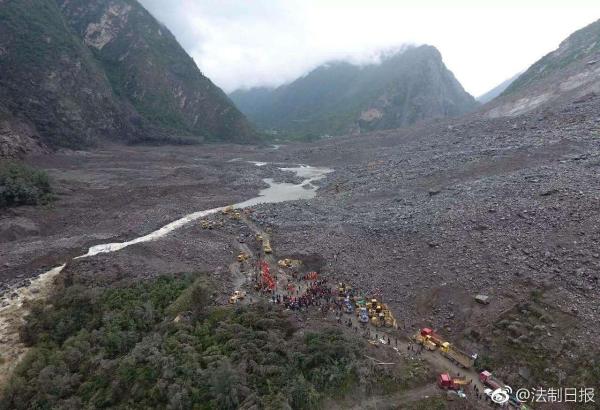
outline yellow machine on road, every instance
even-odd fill
[[[397,328],[397,322],[388,306],[384,303],[378,301],[377,299],[373,298],[367,306],[372,325],[378,327],[383,327],[381,326]]]
[[[469,368],[473,367],[476,359],[476,355],[471,355],[459,349],[443,339],[443,338],[434,333],[432,329],[428,328],[422,328],[414,337],[415,340],[429,350],[433,351],[439,348],[440,353],[451,361],[456,363],[464,368]]]
[[[278,261],[278,266],[283,269],[288,268],[297,267],[301,265],[302,261],[294,259],[287,258]]]
[[[269,240],[263,240],[263,250],[265,254],[271,254],[273,251]]]
[[[230,296],[229,301],[230,304],[234,304],[238,302],[239,301],[244,299],[246,295],[246,292],[237,290],[239,291],[236,291]]]

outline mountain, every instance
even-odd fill
[[[15,122],[32,131],[28,135],[40,145],[77,148],[87,147],[107,138],[123,142],[153,141],[204,140],[243,141],[254,138],[255,134],[245,117],[236,109],[224,93],[202,74],[171,33],[134,0],[0,0],[0,99],[4,106],[5,116],[9,114]]]
[[[539,108],[564,104],[590,97],[600,93],[600,19],[584,28],[575,32],[560,44],[558,49],[544,56],[521,75],[487,108],[486,114],[490,117],[513,116],[523,114]]]
[[[519,73],[504,81],[489,91],[482,95],[476,98],[478,102],[484,104],[492,100],[504,92],[522,73]]]
[[[458,116],[474,109],[478,105],[473,97],[467,93],[453,75],[445,66],[438,50],[431,46],[407,47],[406,49],[383,59],[381,63],[359,66],[344,62],[333,62],[319,67],[291,83],[275,89],[258,88],[233,92],[230,97],[249,118],[262,128],[282,130],[289,133],[312,134],[341,134],[402,127],[425,119]]]

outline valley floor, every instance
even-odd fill
[[[27,160],[49,172],[59,198],[46,208],[17,208],[0,214],[0,283],[6,296],[38,274],[63,263],[95,244],[133,239],[191,212],[232,204],[255,196],[268,177],[295,179],[278,171],[276,166],[306,164],[331,167],[336,171],[317,183],[322,186],[316,199],[257,206],[251,220],[261,228],[272,228],[272,241],[279,257],[300,257],[312,261],[329,281],[346,281],[365,292],[379,292],[391,305],[407,336],[424,326],[432,327],[466,350],[476,352],[508,383],[520,387],[584,384],[600,373],[600,364],[588,346],[596,346],[600,339],[598,299],[600,295],[600,130],[596,99],[561,110],[508,119],[485,120],[477,117],[418,126],[408,130],[375,133],[359,137],[324,140],[315,144],[257,148],[238,146],[167,147],[108,147],[88,152],[64,152]],[[217,285],[217,295],[224,303],[237,281],[228,267],[238,251],[238,236],[253,234],[244,224],[231,223],[209,231],[193,223],[157,241],[134,245],[121,251],[70,262],[63,273],[102,287],[120,280],[140,279],[181,272],[209,272]],[[490,296],[490,305],[478,305],[473,298],[477,293]],[[270,164],[259,167],[247,161],[262,161]]]

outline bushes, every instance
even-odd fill
[[[28,205],[34,205],[47,202],[51,199],[51,189],[48,177],[46,173],[15,162],[0,163],[0,208],[9,206]]]
[[[357,367],[360,362],[360,343],[345,338],[333,329],[324,329],[318,333],[298,332],[286,313],[269,305],[257,305],[246,307],[216,307],[207,305],[209,292],[202,280],[163,278],[125,288],[103,290],[74,287],[65,289],[50,300],[50,305],[35,305],[23,331],[24,337],[34,347],[16,370],[0,402],[0,409],[51,408],[114,408],[233,409],[242,407],[316,409],[324,396],[341,396],[358,382]],[[184,311],[193,313],[177,323],[172,319]]]

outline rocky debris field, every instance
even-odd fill
[[[28,158],[30,164],[48,170],[57,199],[48,206],[15,208],[0,211],[0,292],[4,293],[15,287],[27,284],[30,278],[87,252],[88,247],[102,243],[129,240],[148,233],[189,213],[235,203],[255,196],[259,190],[266,187],[263,178],[292,178],[290,173],[283,173],[272,165],[258,167],[236,156],[240,152],[250,157],[254,149],[244,146],[224,146],[214,145],[209,147],[199,146],[167,147],[132,147],[114,146],[87,152],[79,151],[65,151],[50,155]],[[187,256],[183,255],[180,263],[185,263]]]
[[[367,291],[378,287],[395,309],[396,315],[410,327],[432,326],[476,352],[482,345],[466,336],[475,328],[483,332],[507,310],[531,297],[532,292],[542,292],[553,306],[573,316],[578,326],[569,332],[573,343],[581,347],[587,343],[600,340],[600,329],[591,325],[599,318],[600,238],[600,135],[599,98],[590,98],[566,107],[515,118],[488,120],[477,118],[449,121],[426,125],[403,131],[380,132],[356,138],[326,140],[312,146],[288,146],[277,153],[283,158],[333,167],[336,171],[323,181],[319,196],[314,200],[258,207],[256,215],[257,222],[274,228],[273,242],[282,253],[319,254],[327,261],[325,271],[334,277],[352,282]],[[490,305],[478,305],[473,298],[478,294],[490,295]]]
[[[261,228],[272,227],[272,243],[278,257],[308,257],[320,260],[321,273],[331,279],[348,282],[367,293],[381,293],[408,336],[421,326],[432,327],[468,351],[493,355],[491,348],[502,336],[522,344],[527,328],[517,335],[505,323],[507,312],[535,297],[567,319],[554,322],[548,337],[551,345],[561,347],[559,354],[570,354],[600,340],[600,330],[593,325],[599,316],[600,221],[600,120],[598,109],[600,98],[590,98],[570,106],[515,118],[488,120],[476,117],[425,124],[405,130],[380,132],[352,138],[327,139],[310,145],[290,144],[280,148],[216,145],[197,147],[109,147],[88,152],[65,152],[29,159],[49,172],[59,197],[46,208],[23,207],[5,212],[0,216],[0,276],[5,293],[31,277],[84,253],[90,245],[131,239],[150,232],[189,213],[234,203],[254,197],[265,186],[264,177],[298,184],[301,179],[278,168],[306,164],[331,167],[336,171],[316,183],[320,189],[315,199],[257,206],[251,217]],[[249,236],[246,225],[230,220],[218,229],[204,230],[196,221],[156,241],[134,245],[114,253],[69,262],[62,277],[100,285],[184,272],[209,272],[223,300],[236,283],[229,268],[239,250],[239,234]],[[478,304],[473,297],[479,294],[489,295],[489,305]]]

